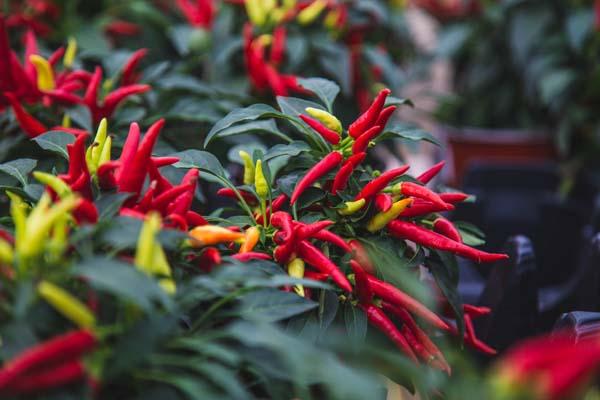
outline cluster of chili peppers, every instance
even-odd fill
[[[17,28],[30,29],[38,35],[45,36],[51,33],[52,29],[49,23],[55,22],[60,15],[60,11],[56,4],[51,0],[25,0],[21,1],[11,1],[7,2],[9,6],[9,11],[7,14],[6,23],[9,28]]]
[[[87,376],[86,368],[81,358],[94,350],[97,345],[97,338],[90,330],[79,330],[66,333],[27,349],[6,363],[0,370],[0,393],[4,395],[16,396],[36,393],[66,385],[84,381]]]
[[[199,28],[208,29],[212,27],[216,12],[216,5],[214,0],[176,0],[176,5],[191,26]]]
[[[23,105],[28,104],[41,104],[45,107],[49,107],[53,104],[69,105],[84,104],[90,111],[96,124],[103,118],[111,116],[119,104],[132,95],[144,93],[150,89],[149,85],[135,83],[139,75],[136,70],[140,61],[146,53],[144,49],[136,51],[126,63],[121,73],[121,82],[122,86],[100,98],[100,89],[102,82],[102,69],[98,66],[93,74],[85,70],[73,68],[77,45],[74,39],[69,40],[68,46],[59,48],[47,60],[39,54],[36,37],[32,29],[24,33],[25,57],[22,64],[16,54],[9,46],[7,30],[7,20],[0,15],[0,92],[0,109],[10,105],[23,131],[30,137],[35,137],[47,131],[48,127],[27,112]],[[59,71],[58,64],[62,59],[63,69]]]
[[[299,92],[305,91],[298,85],[296,76],[287,74],[283,74],[278,71],[285,58],[286,48],[286,29],[282,26],[275,28],[272,35],[266,34],[254,37],[252,24],[248,23],[244,25],[243,34],[243,38],[244,58],[250,81],[255,90],[261,93],[270,92],[278,96],[285,96],[289,95],[290,91]]]

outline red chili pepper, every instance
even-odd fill
[[[83,363],[79,360],[69,360],[61,364],[40,370],[32,371],[30,374],[16,378],[16,379],[8,384],[5,390],[12,395],[23,395],[36,393],[70,384],[84,379],[86,375],[85,369]]]
[[[388,89],[382,89],[379,93],[368,109],[356,120],[348,127],[349,134],[352,138],[356,139],[374,125],[379,117],[385,103],[386,98],[392,92]]]
[[[396,168],[389,171],[385,172],[365,185],[361,191],[356,196],[354,200],[359,200],[363,198],[367,199],[367,200],[371,198],[386,187],[391,181],[400,176],[404,174],[409,168],[409,166],[401,166],[403,167]]]
[[[319,221],[311,224],[304,224],[296,223],[295,232],[295,240],[299,241],[311,238],[320,231],[321,231],[332,225],[335,222],[328,220]]]
[[[297,183],[292,194],[290,203],[294,204],[301,194],[316,181],[320,178],[339,165],[343,159],[341,152],[333,151],[326,156],[308,171],[304,177]]]
[[[95,120],[99,121],[101,119],[105,117],[110,117],[114,112],[117,106],[124,100],[132,95],[145,93],[151,89],[150,85],[144,84],[133,84],[127,86],[121,87],[108,94],[104,99],[104,103],[101,110],[101,114],[95,116]]]
[[[251,260],[270,260],[271,256],[267,254],[258,252],[247,252],[243,253],[237,253],[231,256],[233,258],[239,261],[243,262],[247,262]]]
[[[394,220],[387,225],[388,229],[393,235],[402,239],[410,240],[420,245],[427,247],[450,252],[477,262],[490,262],[507,259],[508,255],[504,254],[490,253],[484,252],[470,247],[461,243],[452,240],[444,236],[424,228],[413,223],[399,220]]]
[[[97,103],[98,93],[100,86],[102,78],[102,69],[98,65],[95,69],[91,79],[88,84],[86,91],[83,98],[83,102],[90,110],[93,116],[97,116],[99,109]]]
[[[352,253],[351,247],[345,242],[343,238],[332,232],[327,230],[322,230],[312,235],[313,238],[326,242],[333,244],[348,253]]]
[[[294,252],[295,248],[294,244],[290,241],[282,244],[278,246],[274,249],[273,255],[275,260],[279,263],[284,264],[288,262],[292,256],[293,252]]]
[[[266,77],[268,83],[274,94],[277,96],[288,97],[289,93],[285,82],[279,73],[275,68],[275,67],[269,64],[264,64],[264,73]]]
[[[493,355],[497,354],[497,351],[481,341],[476,336],[471,318],[469,314],[465,314],[464,318],[466,338],[467,342],[471,345],[476,349],[486,354]]]
[[[121,85],[125,86],[133,84],[138,80],[139,75],[136,71],[137,68],[142,59],[145,57],[149,49],[143,48],[134,52],[125,64],[122,71],[121,78]]]
[[[275,198],[270,205],[266,208],[265,213],[270,220],[271,213],[279,211],[286,203],[288,199],[287,195],[281,194]],[[254,214],[257,224],[263,224],[263,217],[262,213],[258,212]]]
[[[187,211],[188,211],[192,204],[194,196],[193,190],[191,190],[185,193],[184,193],[179,196],[172,202],[168,205],[167,210],[167,214],[171,215],[178,215],[185,219]]]
[[[15,89],[15,83],[10,66],[9,61],[11,58],[11,51],[6,26],[6,21],[4,15],[0,15],[0,90],[7,92]]]
[[[445,161],[441,161],[433,166],[429,169],[420,175],[416,178],[420,183],[426,184],[430,182],[443,168],[445,164]]]
[[[31,115],[25,110],[17,99],[14,94],[10,93],[3,93],[9,101],[13,109],[16,118],[20,126],[27,135],[31,138],[37,137],[48,130],[47,127],[38,120]]]
[[[462,193],[457,192],[455,193],[441,193],[439,194],[443,201],[447,203],[453,204],[461,202],[469,198],[469,195]]]
[[[365,152],[361,153],[358,153],[351,156],[347,159],[336,175],[333,182],[330,192],[334,195],[340,190],[345,189],[347,183],[355,168],[363,161],[366,156]]]
[[[361,307],[365,312],[370,323],[372,324],[392,340],[397,347],[409,357],[413,362],[418,363],[417,359],[409,344],[407,343],[406,339],[389,318],[377,307],[373,305],[361,305]]]
[[[189,226],[194,227],[199,226],[206,225],[209,223],[201,215],[193,211],[188,210],[185,217],[187,221]]]
[[[487,315],[491,313],[491,309],[488,307],[481,307],[468,304],[463,304],[463,309],[464,313],[469,314],[472,318],[476,318],[478,317]]]
[[[368,149],[369,143],[379,135],[383,131],[383,127],[379,125],[376,125],[370,128],[359,137],[355,141],[352,146],[352,153],[356,154],[364,152]]]
[[[433,230],[438,233],[451,239],[457,242],[462,243],[462,238],[459,232],[456,228],[450,221],[443,217],[438,217],[433,223]]]
[[[400,193],[405,196],[410,196],[420,198],[438,206],[446,208],[446,203],[442,200],[438,194],[423,186],[410,182],[402,182],[399,184],[400,188]]]
[[[304,278],[322,282],[326,281],[329,277],[329,274],[307,270],[305,270],[304,274]]]
[[[394,111],[398,108],[397,107],[393,105],[392,105],[383,109],[380,114],[375,124],[380,126],[384,129],[386,125]]]
[[[309,116],[300,114],[299,117],[308,125],[328,142],[331,144],[336,145],[340,142],[340,135],[336,132],[328,128],[317,120]]]
[[[318,249],[315,246],[304,240],[297,244],[298,255],[307,263],[318,270],[325,273],[329,274],[332,279],[339,287],[348,292],[352,292],[352,287],[346,277],[337,266]]]
[[[361,303],[365,305],[369,305],[372,304],[373,292],[370,286],[367,275],[365,271],[361,265],[355,260],[351,260],[350,265],[355,275],[355,287],[358,298]]]
[[[173,186],[160,172],[154,163],[151,162],[147,164],[148,170],[148,174],[151,181],[156,181],[157,186],[156,186],[158,194],[171,189]]]
[[[122,172],[118,183],[120,192],[129,192],[134,193],[138,196],[142,187],[149,166],[151,157],[151,153],[158,136],[164,125],[165,121],[164,119],[158,119],[149,129],[141,142],[137,151],[132,159],[130,168]]]
[[[173,157],[168,156],[164,157],[151,157],[151,160],[154,166],[158,168],[171,165],[176,163],[180,161],[181,160],[177,157]],[[187,172],[190,173],[188,172],[196,169],[191,169]]]
[[[238,189],[238,191],[241,196],[249,205],[253,205],[257,204],[257,200],[255,196],[251,193],[243,190]],[[222,188],[217,191],[217,195],[238,200],[238,198],[234,190],[230,188]]]
[[[192,184],[177,185],[155,197],[152,204],[152,209],[157,210],[163,213],[166,211],[167,207],[171,202],[182,194],[188,192],[193,188]]]
[[[294,236],[293,223],[292,225],[293,220],[292,216],[288,213],[279,211],[273,213],[270,221],[271,225],[279,229],[283,232],[284,236],[282,239],[283,243],[289,241]]]
[[[99,216],[98,211],[94,203],[85,198],[81,198],[78,205],[73,212],[73,214],[78,224],[85,222],[89,223],[94,224],[98,221]]]
[[[214,267],[222,263],[221,255],[218,249],[214,247],[206,247],[202,253],[199,260],[199,266],[203,271],[207,272],[211,272]]]
[[[368,278],[372,289],[375,295],[392,304],[398,307],[404,308],[417,315],[439,329],[448,330],[448,324],[442,320],[439,316],[430,310],[424,305],[391,284],[384,282],[369,274]]]
[[[61,46],[52,53],[48,59],[48,63],[53,67],[55,66],[60,59],[64,56],[65,52],[65,47]]]
[[[283,62],[285,57],[286,43],[286,29],[280,25],[275,28],[273,32],[273,38],[270,55],[270,60],[274,65],[278,65]]]
[[[449,374],[451,373],[451,369],[446,360],[443,354],[435,344],[431,340],[427,334],[420,328],[410,314],[404,309],[385,301],[381,303],[384,310],[391,313],[401,319],[407,328],[414,334],[418,341],[422,344],[429,354],[436,358],[439,363],[438,365],[441,370],[445,371]]]
[[[387,212],[391,207],[393,203],[393,199],[392,198],[389,194],[385,193],[378,193],[375,197],[374,201],[376,208],[382,212]]]
[[[47,341],[30,348],[21,353],[15,358],[5,363],[0,372],[0,389],[5,388],[18,377],[42,367],[58,364],[62,362],[80,357],[81,355],[94,349],[97,342],[93,333],[87,330],[78,330],[55,337]]]
[[[423,201],[413,201],[413,203],[400,213],[400,217],[408,218],[424,216],[433,213],[438,212],[451,211],[455,207],[448,203],[443,207],[438,205]]]

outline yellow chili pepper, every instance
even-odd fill
[[[45,91],[53,90],[55,86],[54,74],[50,65],[48,61],[44,58],[36,54],[34,54],[29,57],[30,62],[34,65],[37,73],[37,85],[40,90]]]
[[[244,184],[249,185],[253,184],[254,182],[255,168],[254,163],[251,156],[247,152],[243,151],[239,151],[239,155],[242,159],[244,164],[244,175],[243,180]]]
[[[245,231],[244,236],[244,241],[240,247],[238,253],[246,253],[252,251],[258,242],[260,237],[260,229],[256,226],[252,226]]]
[[[93,328],[96,324],[96,318],[90,309],[78,299],[63,289],[47,281],[43,281],[38,284],[37,289],[38,294],[58,312],[78,326],[82,328]]]
[[[203,225],[193,229],[188,233],[191,237],[191,243],[192,247],[201,247],[215,245],[221,243],[236,242],[244,239],[244,234],[240,232],[235,232],[219,226],[213,225]]]
[[[342,127],[341,123],[338,118],[326,111],[308,106],[305,110],[309,115],[315,118],[325,125],[325,126],[341,135]]]
[[[0,264],[6,264],[10,265],[13,263],[14,259],[14,252],[12,247],[10,243],[9,243],[3,239],[0,239]]]
[[[245,0],[245,8],[249,18],[253,25],[258,26],[262,26],[266,23],[268,15],[267,11],[263,5],[263,0]]]
[[[314,0],[309,6],[304,9],[298,14],[297,19],[300,24],[305,25],[312,23],[327,6],[327,0]]]
[[[77,42],[75,38],[71,37],[69,37],[67,44],[66,50],[63,59],[63,65],[69,69],[72,65],[74,61],[76,55],[77,49]]]
[[[376,214],[367,224],[367,230],[370,232],[375,232],[382,229],[390,222],[398,217],[412,202],[412,198],[406,198],[393,203],[389,210]]]
[[[359,200],[350,202],[351,201],[345,202],[345,207],[341,209],[338,209],[338,213],[341,215],[346,216],[352,215],[356,213],[362,209],[366,203],[366,201],[364,198]]]
[[[66,112],[63,116],[61,124],[62,127],[69,128],[71,127],[71,118],[69,114],[67,113]]]
[[[138,269],[152,276],[160,277],[159,284],[166,292],[171,294],[175,292],[176,288],[174,281],[171,278],[172,272],[163,249],[156,237],[161,227],[162,222],[159,214],[151,211],[148,215],[142,227],[138,241],[134,262]]]
[[[340,16],[339,10],[335,9],[329,12],[328,12],[324,20],[324,25],[329,29],[335,29],[337,25],[337,22]]]
[[[303,260],[299,258],[296,258],[289,262],[287,266],[288,270],[288,274],[292,277],[297,278],[303,278],[305,270],[305,264]],[[299,295],[303,297],[305,296],[303,285],[294,285],[294,291]]]
[[[26,225],[27,217],[26,212],[27,206],[23,200],[16,194],[9,191],[6,192],[11,201],[10,212],[15,228],[15,241],[17,244],[21,243],[25,240],[26,236]]]
[[[61,179],[54,175],[47,173],[39,171],[34,171],[33,174],[34,178],[45,185],[50,187],[61,199],[73,193],[71,189],[68,184]]]
[[[100,160],[105,147],[107,143],[107,121],[105,117],[100,121],[94,141],[88,148],[86,152],[86,163],[91,174],[95,173],[100,164]],[[108,143],[110,146],[111,142]],[[110,152],[110,148],[108,151]]]
[[[262,167],[262,160],[257,160],[255,170],[255,175],[254,182],[256,191],[259,197],[263,200],[267,198],[269,191],[269,186],[264,174]]]

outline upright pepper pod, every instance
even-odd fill
[[[89,308],[79,300],[63,289],[47,281],[41,281],[37,287],[38,294],[44,299],[63,316],[70,320],[81,328],[91,328],[95,326],[96,322],[96,318]]]
[[[363,161],[366,156],[366,153],[358,153],[351,156],[346,160],[336,175],[330,190],[331,193],[335,195],[339,191],[345,189],[348,181],[356,167]]]
[[[257,160],[255,168],[255,172],[254,183],[256,191],[259,197],[264,200],[268,197],[269,189],[269,185],[263,171],[262,164],[262,160]]]
[[[77,50],[77,42],[75,38],[73,37],[69,37],[67,42],[67,46],[64,54],[63,61],[63,65],[67,68],[71,68],[74,62],[76,56]]]
[[[299,258],[296,258],[288,263],[287,267],[288,273],[291,277],[298,278],[304,278],[305,268],[305,264],[303,260]],[[304,297],[305,295],[304,288],[302,284],[298,284],[294,286],[294,290],[299,296]]]
[[[361,191],[356,195],[355,200],[365,199],[369,200],[386,187],[391,181],[400,176],[404,174],[409,168],[409,166],[402,166],[385,172],[365,185]]]
[[[34,54],[29,56],[29,61],[34,65],[37,75],[37,84],[38,88],[42,91],[48,91],[52,90],[56,87],[54,75],[52,68],[48,61],[44,58],[36,54]]]
[[[292,194],[290,201],[293,205],[303,192],[316,181],[320,178],[339,165],[343,159],[343,157],[341,153],[337,151],[333,151],[326,156],[310,169],[306,174],[296,185]]]
[[[307,25],[313,22],[321,13],[327,6],[327,0],[314,0],[311,4],[298,13],[297,17],[297,21],[302,25]]]
[[[416,179],[424,185],[428,183],[435,177],[436,177],[443,168],[445,164],[445,161],[441,161],[433,166],[429,169],[421,174]]]
[[[359,118],[350,125],[348,130],[349,134],[352,138],[356,139],[374,125],[379,117],[385,103],[386,98],[392,92],[388,89],[382,89],[370,106]]]
[[[254,184],[255,172],[255,166],[251,156],[245,151],[242,150],[238,152],[240,157],[243,161],[244,167],[243,184],[248,185]]]

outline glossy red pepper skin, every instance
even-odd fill
[[[357,194],[354,200],[356,201],[364,198],[368,200],[373,197],[382,190],[392,181],[396,178],[404,174],[409,168],[409,166],[402,166],[385,172],[365,185],[361,191]]]
[[[369,274],[368,278],[372,289],[375,295],[392,304],[398,307],[404,308],[424,319],[426,321],[437,328],[443,330],[448,330],[448,324],[442,320],[439,316],[430,310],[424,305],[391,284],[384,282]]]
[[[442,200],[438,194],[430,190],[424,186],[419,185],[411,182],[402,182],[400,185],[400,193],[405,196],[419,198],[428,201],[433,204],[441,208],[447,208],[446,203]]]
[[[410,359],[417,364],[418,362],[417,358],[405,338],[388,317],[377,307],[373,305],[361,305],[361,307],[365,312],[369,322],[390,338],[399,349]]]
[[[362,266],[355,260],[351,260],[349,264],[355,275],[355,290],[359,300],[363,304],[368,305],[372,303],[373,293],[369,283],[367,274]]]
[[[222,188],[217,191],[217,195],[233,199],[237,201],[238,198],[234,190],[230,188]],[[250,205],[256,205],[257,201],[256,197],[251,193],[243,190],[237,189],[243,199]]]
[[[355,141],[352,146],[352,153],[356,154],[364,152],[368,149],[369,143],[373,140],[383,131],[383,127],[379,125],[376,125],[370,128],[359,137]]]
[[[441,193],[439,194],[443,201],[447,203],[453,204],[458,203],[464,201],[469,198],[469,195],[462,193],[458,192],[452,193]]]
[[[343,238],[332,232],[328,230],[322,230],[312,235],[313,238],[326,242],[330,243],[338,247],[343,250],[347,253],[352,253],[352,250],[349,245],[345,242]]]
[[[438,205],[423,201],[414,201],[411,205],[401,212],[400,216],[406,218],[410,218],[424,216],[432,213],[450,211],[455,207],[448,203],[443,207]]]
[[[123,68],[121,76],[121,85],[124,86],[130,85],[136,83],[139,77],[139,73],[135,72],[141,60],[148,54],[148,49],[142,48],[134,52],[127,61]]]
[[[314,235],[332,225],[335,222],[328,220],[319,221],[311,224],[306,224],[296,223],[295,231],[295,240],[299,241],[314,237]]]
[[[432,179],[438,175],[445,165],[445,161],[441,161],[433,166],[431,168],[424,172],[416,178],[418,181],[425,185],[425,184],[429,183]]]
[[[11,93],[3,93],[9,101],[11,105],[16,118],[20,126],[27,135],[31,138],[37,137],[48,130],[46,126],[26,111],[25,110],[15,96]]]
[[[205,248],[199,260],[198,265],[200,269],[206,272],[211,272],[214,267],[221,264],[222,260],[221,255],[218,249],[214,247]]]
[[[454,225],[450,221],[443,217],[438,217],[433,223],[433,230],[438,233],[451,239],[457,242],[462,243],[463,241],[461,236],[459,232]]]
[[[393,113],[397,108],[396,106],[392,105],[383,109],[380,114],[375,124],[381,126],[383,130],[384,129],[391,116]]]
[[[272,214],[270,221],[272,226],[279,229],[283,233],[282,242],[286,242],[291,240],[294,235],[293,223],[293,219],[291,215],[287,212],[277,211]]]
[[[366,156],[366,152],[362,152],[353,155],[348,158],[338,172],[335,177],[331,188],[330,193],[334,195],[339,191],[345,189],[345,188],[350,177],[357,166],[363,161]]]
[[[281,64],[284,60],[285,56],[287,36],[286,30],[281,24],[274,29],[273,34],[273,40],[271,48],[270,57],[270,61],[275,65]]]
[[[328,128],[317,120],[309,116],[305,115],[298,115],[301,119],[328,142],[333,145],[337,145],[340,141],[340,135],[336,132]]]
[[[465,314],[469,314],[472,318],[475,318],[483,316],[488,315],[491,313],[491,309],[488,307],[479,306],[475,306],[470,304],[463,304],[463,310]]]
[[[304,177],[302,177],[295,187],[291,197],[290,203],[293,205],[303,192],[320,178],[339,165],[343,159],[341,152],[333,151],[326,156],[308,171]]]
[[[318,249],[313,245],[307,241],[302,241],[297,244],[297,249],[299,257],[316,269],[324,273],[327,273],[338,286],[347,292],[352,292],[352,287],[346,277],[341,271],[337,265],[336,265]]]
[[[275,198],[272,202],[266,209],[265,213],[268,219],[271,219],[271,214],[280,210],[285,204],[288,200],[287,195],[281,194]],[[263,215],[260,213],[255,213],[255,219],[258,224],[263,224]]]
[[[35,371],[27,375],[16,378],[14,381],[10,382],[4,390],[0,388],[0,392],[5,391],[11,395],[24,395],[42,392],[51,389],[74,383],[83,380],[86,375],[85,369],[83,363],[79,360],[70,360],[58,365]]]
[[[444,236],[417,225],[413,223],[399,220],[395,220],[386,225],[392,235],[402,239],[410,240],[420,245],[427,247],[450,252],[479,263],[484,262],[492,262],[507,259],[508,255],[504,254],[490,253],[484,252],[470,247],[461,243],[452,240]]]
[[[376,207],[380,212],[384,212],[388,211],[391,207],[393,203],[392,197],[389,194],[385,193],[378,193],[375,197],[374,201]]]
[[[382,304],[383,310],[394,315],[400,319],[409,330],[413,333],[416,338],[423,346],[428,353],[435,358],[439,362],[435,365],[440,369],[447,372],[449,374],[451,373],[451,369],[440,349],[433,343],[429,337],[417,324],[408,311],[400,307],[398,307],[388,302],[384,301]]]
[[[94,334],[87,330],[78,330],[58,336],[28,349],[3,365],[2,369],[0,369],[0,388],[4,388],[20,376],[45,366],[55,365],[68,360],[77,358],[85,353],[94,349],[97,343]]]
[[[356,120],[350,125],[348,131],[350,136],[355,139],[359,137],[376,123],[385,103],[386,98],[392,92],[388,89],[382,89],[368,109]]]

